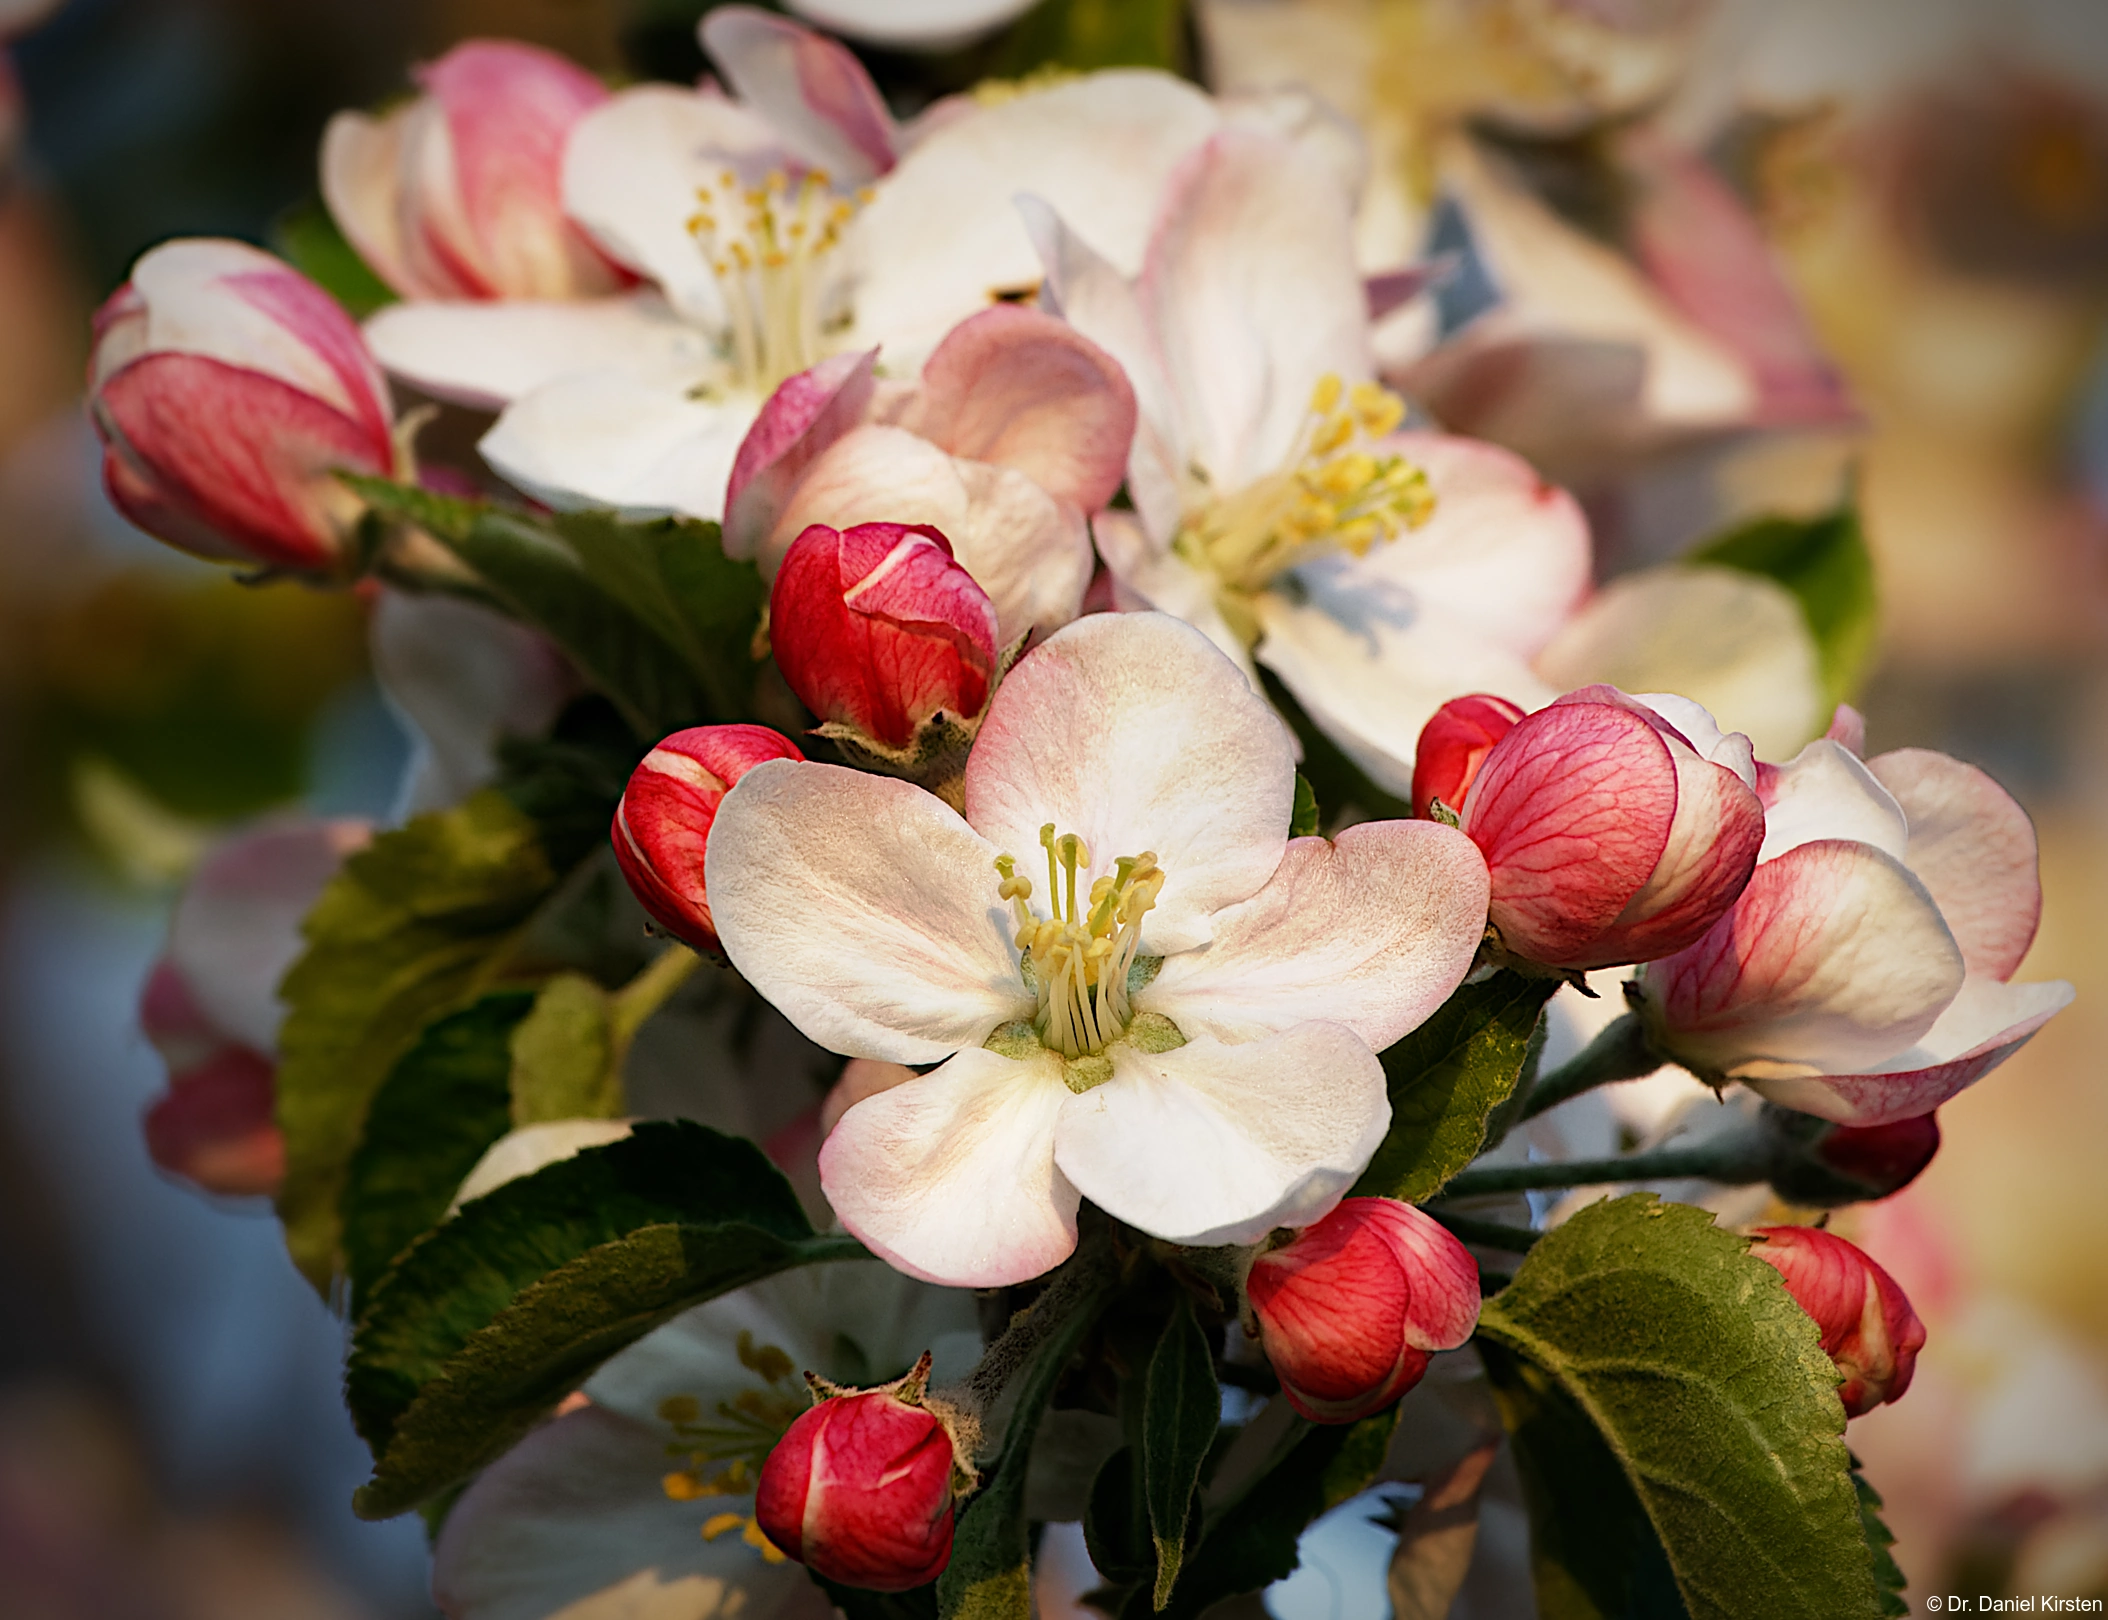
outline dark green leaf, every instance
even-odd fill
[[[1865,1479],[1854,1457],[1852,1480],[1859,1504],[1862,1525],[1873,1556],[1875,1578],[1881,1597],[1881,1614],[1890,1619],[1909,1614],[1909,1606],[1902,1596],[1908,1582],[1890,1551],[1896,1538],[1879,1516],[1882,1499]]]
[[[565,1119],[615,1117],[623,1112],[621,1081],[615,1066],[615,1044],[608,993],[582,975],[564,972],[547,980],[511,1036],[511,1123],[520,1126]]]
[[[1558,982],[1502,972],[1481,983],[1464,985],[1420,1027],[1381,1054],[1392,1108],[1392,1122],[1381,1146],[1353,1190],[1355,1196],[1382,1196],[1421,1203],[1476,1157],[1485,1146],[1488,1120],[1513,1093],[1528,1056],[1533,1032]]]
[[[355,1309],[392,1259],[443,1217],[457,1188],[490,1145],[510,1129],[510,1038],[535,1001],[531,992],[501,990],[428,1026],[393,1068],[372,1101],[359,1144],[348,1163],[342,1205],[344,1249]]]
[[[1146,1373],[1143,1418],[1143,1468],[1146,1500],[1155,1552],[1154,1608],[1162,1610],[1168,1601],[1183,1559],[1192,1504],[1202,1465],[1220,1427],[1221,1397],[1208,1340],[1193,1315],[1189,1300],[1182,1295],[1150,1359]]]
[[[1585,1209],[1538,1241],[1511,1284],[1482,1307],[1478,1333],[1499,1348],[1543,1374],[1538,1390],[1556,1389],[1600,1436],[1653,1527],[1692,1620],[1729,1620],[1758,1613],[1781,1620],[1862,1620],[1882,1612],[1845,1447],[1836,1373],[1809,1318],[1791,1300],[1774,1270],[1747,1255],[1748,1240],[1715,1227],[1710,1213],[1640,1193]],[[1604,1592],[1600,1573],[1569,1547],[1570,1590],[1596,1606],[1569,1612],[1617,1617],[1617,1591]],[[1522,1425],[1535,1416],[1566,1436],[1574,1425],[1519,1405],[1509,1419]]]
[[[1094,1567],[1109,1581],[1125,1584],[1151,1580],[1156,1564],[1145,1503],[1138,1455],[1133,1447],[1123,1445],[1104,1461],[1094,1479],[1084,1522],[1086,1545]]]
[[[1878,624],[1878,599],[1874,571],[1856,505],[1851,503],[1815,519],[1760,518],[1711,541],[1689,556],[1688,562],[1723,566],[1775,580],[1796,597],[1815,641],[1829,704],[1848,701],[1857,693],[1873,655]]]
[[[1319,834],[1321,826],[1319,808],[1314,791],[1306,777],[1299,771],[1296,775],[1290,832],[1291,837],[1313,836]]]
[[[411,1247],[375,1286],[357,1327],[346,1380],[347,1404],[377,1458],[374,1477],[354,1499],[357,1512],[376,1519],[404,1511],[495,1458],[610,1356],[687,1308],[790,1267],[862,1253],[852,1241],[815,1236],[790,1186],[753,1143],[683,1121],[640,1124],[631,1138],[582,1152],[478,1198]]]
[[[380,476],[340,472],[337,478],[367,502],[368,506],[382,517],[414,525],[452,545],[465,541],[479,518],[492,509],[488,502],[452,496]]]
[[[344,237],[319,197],[311,196],[280,215],[272,224],[269,237],[274,250],[339,302],[351,316],[360,320],[397,298],[395,293],[369,268]]]
[[[289,1011],[280,1035],[276,1114],[286,1138],[287,1171],[277,1204],[294,1262],[321,1289],[341,1265],[340,1201],[349,1160],[360,1139],[371,1099],[428,1022],[475,999],[502,973],[519,932],[558,885],[536,824],[503,793],[493,788],[447,811],[424,815],[382,836],[346,863],[302,926],[309,947],[279,987]]]

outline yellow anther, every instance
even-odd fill
[[[1313,389],[1310,402],[1310,413],[1321,416],[1329,415],[1336,407],[1341,397],[1343,387],[1341,378],[1335,373],[1327,373],[1318,380]],[[1357,396],[1360,388],[1368,385],[1357,384]]]
[[[694,1471],[680,1471],[666,1474],[661,1482],[664,1495],[669,1499],[678,1502],[692,1501],[713,1493],[699,1476]]]
[[[657,1410],[661,1419],[671,1424],[692,1424],[701,1417],[700,1403],[691,1395],[676,1395],[667,1398],[661,1402]]]
[[[714,1515],[704,1521],[700,1531],[703,1541],[712,1541],[729,1532],[740,1530],[749,1522],[746,1516],[728,1512]]]
[[[1381,438],[1394,431],[1403,420],[1406,408],[1401,397],[1375,383],[1366,381],[1356,384],[1351,394],[1351,405],[1364,433],[1372,439]]]
[[[1125,986],[1139,946],[1139,925],[1165,881],[1152,853],[1116,859],[1113,872],[1088,881],[1088,911],[1078,904],[1078,877],[1092,864],[1089,849],[1079,835],[1059,834],[1051,822],[1041,829],[1040,840],[1048,855],[1050,916],[1036,918],[1024,902],[1031,889],[1014,876],[1014,858],[1004,854],[995,861],[1001,897],[1015,905],[1019,922],[1013,941],[1029,963],[1039,1005],[1035,1021],[1043,1044],[1071,1058],[1096,1054],[1124,1031],[1132,1016]]]

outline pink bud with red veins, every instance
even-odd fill
[[[815,523],[792,543],[777,573],[771,597],[770,636],[776,659],[789,686],[835,736],[909,764],[929,750],[970,741],[993,685],[997,651],[997,615],[990,598],[958,562],[942,532],[927,526],[871,522],[840,531]]]
[[[565,146],[576,123],[610,96],[598,78],[559,55],[515,40],[470,40],[415,72],[421,94],[376,118],[352,111],[337,113],[324,135],[320,181],[326,204],[345,236],[382,280],[407,299],[568,299],[615,293],[634,279],[603,255],[563,209],[562,183]]]
[[[782,1552],[833,1581],[875,1591],[904,1591],[927,1583],[942,1573],[951,1558],[958,1463],[954,1439],[944,1419],[923,1401],[930,1359],[926,1354],[913,1372],[896,1384],[862,1391],[823,1391],[821,1400],[793,1423],[762,1466],[755,1498],[755,1518],[765,1535]]]
[[[1507,706],[1481,696],[1444,705],[1422,734],[1431,798],[1438,778],[1459,796],[1444,799],[1486,858],[1491,878],[1489,921],[1509,955],[1555,968],[1581,970],[1645,961],[1673,953],[1703,937],[1734,903],[1753,872],[1766,827],[1746,738],[1721,734],[1702,708],[1679,699],[1636,700],[1607,686],[1579,690],[1499,731]]]
[[[699,950],[716,953],[721,949],[711,916],[705,885],[705,858],[710,830],[724,795],[753,766],[767,760],[804,758],[796,746],[777,732],[754,724],[690,728],[663,739],[634,770],[612,823],[611,838],[618,863],[635,896],[655,921],[677,938]]]
[[[1247,1294],[1263,1346],[1293,1409],[1314,1422],[1349,1423],[1390,1405],[1420,1381],[1433,1351],[1461,1346],[1475,1329],[1480,1297],[1477,1266],[1462,1244],[1428,1215],[1401,1201],[1377,1197],[1349,1198],[1284,1246],[1258,1255],[1247,1279]]]
[[[1902,1290],[1882,1268],[1849,1241],[1810,1226],[1759,1227],[1752,1253],[1779,1271],[1790,1294],[1820,1328],[1822,1346],[1844,1378],[1838,1391],[1848,1417],[1860,1416],[1880,1404],[1900,1399],[1909,1387],[1926,1332]]]
[[[144,255],[95,317],[87,399],[104,449],[104,481],[112,503],[133,523],[171,545],[207,558],[322,574],[346,572],[362,503],[335,473],[388,474],[395,458],[387,388],[354,321],[314,283],[257,249],[232,241],[198,239],[170,242]]]
[[[1412,786],[1412,806],[1415,817],[1430,818],[1437,798],[1452,813],[1459,811],[1489,752],[1526,715],[1523,709],[1508,700],[1484,693],[1447,702],[1424,726],[1416,750]]]

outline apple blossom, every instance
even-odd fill
[[[1444,705],[1423,734],[1414,780],[1416,802],[1441,779],[1445,802],[1486,858],[1491,878],[1490,924],[1506,954],[1550,967],[1584,970],[1671,954],[1702,937],[1735,901],[1753,870],[1765,829],[1749,742],[1738,734],[1724,737],[1703,709],[1666,696],[1635,699],[1606,686],[1569,693],[1546,708],[1508,724],[1480,755],[1478,740],[1507,722],[1498,700],[1480,696]]]
[[[1105,614],[1081,618],[1026,655],[991,700],[965,771],[962,812],[901,781],[791,760],[758,764],[722,799],[706,857],[712,913],[732,963],[808,1037],[848,1056],[937,1067],[850,1106],[821,1150],[822,1186],[845,1227],[911,1276],[986,1287],[1037,1277],[1072,1252],[1082,1197],[1147,1233],[1186,1245],[1245,1242],[1324,1214],[1374,1152],[1389,1115],[1378,1051],[1421,1022],[1463,979],[1482,934],[1487,877],[1475,848],[1454,830],[1430,822],[1367,822],[1331,841],[1287,838],[1295,769],[1289,735],[1232,664],[1190,628],[1162,614]],[[1046,889],[1029,874],[1044,858]]]
[[[1758,1227],[1751,1254],[1778,1269],[1790,1294],[1821,1330],[1823,1351],[1836,1363],[1843,1380],[1838,1392],[1848,1418],[1860,1416],[1879,1405],[1901,1399],[1911,1383],[1917,1354],[1925,1342],[1926,1332],[1900,1287],[1877,1263],[1851,1243],[1827,1231],[1801,1226]]]
[[[794,538],[814,523],[843,528],[873,520],[924,523],[943,531],[959,562],[995,602],[999,644],[1007,645],[1035,628],[1056,629],[1077,613],[1094,563],[1085,515],[1113,497],[1121,482],[1136,419],[1133,391],[1115,360],[1070,327],[1036,310],[999,305],[963,321],[936,347],[914,386],[875,387],[872,354],[838,357],[786,381],[763,407],[733,466],[726,497],[725,545],[730,556],[754,558],[771,573]]]
[[[904,1591],[935,1579],[950,1562],[956,1489],[961,1473],[953,1436],[944,1418],[924,1401],[931,1363],[926,1355],[905,1378],[874,1390],[819,1388],[817,1404],[796,1419],[762,1464],[755,1495],[755,1520],[774,1547],[832,1580],[869,1590]]]
[[[610,834],[617,862],[637,899],[660,926],[694,948],[715,954],[721,950],[704,881],[705,852],[723,796],[746,772],[765,760],[803,758],[794,744],[769,728],[747,724],[690,728],[663,739],[634,770],[615,815]]]
[[[630,281],[564,213],[561,184],[564,146],[574,125],[609,94],[596,78],[563,57],[525,42],[470,39],[413,74],[422,94],[375,117],[349,110],[332,117],[321,148],[321,189],[336,223],[370,268],[399,295],[412,299],[563,299],[612,293]]]
[[[778,572],[770,601],[770,638],[779,668],[792,691],[822,720],[824,734],[919,781],[947,755],[962,757],[991,692],[997,666],[997,624],[994,604],[955,560],[942,533],[927,527],[873,522],[841,531],[814,524],[793,544]]]
[[[1294,1410],[1315,1422],[1350,1423],[1388,1406],[1419,1382],[1434,1351],[1459,1347],[1470,1337],[1478,1318],[1478,1266],[1464,1246],[1432,1218],[1408,1204],[1388,1198],[1358,1197],[1345,1200],[1323,1219],[1295,1234],[1285,1246],[1264,1251],[1253,1261],[1246,1288],[1263,1347]]]
[[[324,575],[343,574],[355,564],[351,539],[364,505],[334,477],[339,470],[389,474],[396,461],[388,391],[353,322],[318,286],[266,253],[237,242],[186,238],[150,250],[97,313],[89,379],[89,411],[104,448],[103,477],[112,503],[131,521],[168,544],[211,558]]]
[[[1928,1113],[2005,1060],[2073,997],[2066,982],[2010,983],[2033,937],[2041,905],[2034,834],[2025,812],[1983,772],[1939,753],[1906,748],[1863,763],[1836,739],[1813,741],[1787,766],[1757,768],[1767,822],[1758,866],[1740,900],[1703,940],[1644,968],[1633,990],[1654,1047],[1705,1076],[1743,1080],[1775,1103],[1850,1125],[1880,1125]]]
[[[141,999],[140,1026],[168,1067],[169,1089],[149,1106],[142,1123],[149,1156],[158,1167],[214,1194],[274,1195],[285,1173],[285,1143],[275,1119],[275,1065],[271,1057],[245,1044],[228,1040],[205,1020],[180,972],[165,959],[151,972]]]
[[[1412,740],[1442,701],[1477,688],[1534,706],[1556,695],[1529,664],[1589,588],[1589,542],[1580,509],[1507,452],[1468,440],[1399,431],[1404,404],[1374,383],[1366,309],[1353,259],[1348,198],[1314,154],[1261,131],[1233,126],[1208,139],[1166,186],[1145,265],[1132,280],[1092,248],[1088,231],[1043,205],[1028,208],[1047,268],[1046,302],[1118,358],[1134,382],[1140,419],[1127,474],[1135,512],[1102,514],[1094,527],[1100,549],[1121,584],[1150,604],[1190,620],[1233,656],[1265,665],[1378,786],[1403,798],[1411,794]]]

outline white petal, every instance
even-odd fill
[[[412,297],[444,296],[447,289],[420,287],[409,269],[402,231],[400,161],[409,108],[406,104],[376,118],[349,109],[335,114],[326,127],[320,153],[320,187],[330,215],[351,246],[380,279],[397,292]]]
[[[722,801],[711,830],[705,862],[711,912],[728,956],[753,985],[810,1038],[839,1053],[913,1064],[933,1062],[980,1043],[1004,1020],[1029,1015],[1034,1003],[1023,987],[990,846],[940,800],[910,783],[821,764],[773,760],[751,770]]]
[[[570,301],[418,302],[390,305],[368,318],[363,331],[375,356],[392,375],[441,400],[492,410],[552,381],[578,373],[609,370],[684,386],[716,370],[715,352],[706,334],[682,319],[655,294]]]
[[[1229,1045],[1204,1037],[1164,1054],[1145,1054],[1125,1042],[1114,1046],[1114,1078],[1069,1101],[1056,1132],[1055,1160],[1080,1192],[1113,1216],[1167,1241],[1199,1246],[1255,1242],[1277,1225],[1305,1225],[1326,1213],[1358,1176],[1381,1141],[1391,1116],[1381,1064],[1358,1036],[1341,1024],[1311,1023],[1250,1043]]]
[[[1297,571],[1307,599],[1298,603],[1277,590],[1266,593],[1259,601],[1264,636],[1257,653],[1260,662],[1280,677],[1312,719],[1377,786],[1401,799],[1409,799],[1414,756],[1421,729],[1444,702],[1478,691],[1504,697],[1533,710],[1557,696],[1517,655],[1426,608],[1410,590],[1343,559],[1326,559]]]
[[[1205,93],[1166,74],[1133,68],[1091,73],[962,114],[932,131],[882,181],[857,223],[852,244],[858,269],[851,348],[885,344],[887,363],[899,370],[919,363],[957,322],[987,305],[995,291],[1037,285],[1042,273],[1036,250],[1012,204],[1018,194],[1042,197],[1087,243],[1127,276],[1139,271],[1162,186],[1180,159],[1216,129],[1219,115]]]
[[[724,306],[710,262],[686,227],[695,212],[698,187],[714,181],[729,159],[768,153],[779,144],[766,122],[719,94],[646,83],[622,91],[578,121],[566,144],[563,168],[563,207],[614,259],[657,283],[673,306],[714,329],[724,324]]]
[[[981,1048],[969,1048],[935,1071],[861,1101],[847,1112],[820,1150],[822,1185],[842,1224],[882,1258],[912,1276],[960,1287],[998,1287],[1038,1277],[1065,1259],[1075,1246],[1078,1194],[1055,1164],[1055,1133],[1064,1105],[1071,1099],[1058,1058],[1045,1054],[1023,1063]]]
[[[1488,880],[1485,863],[1468,836],[1435,822],[1387,821],[1354,825],[1332,843],[1320,838],[1296,838],[1270,882],[1252,898],[1217,915],[1215,936],[1205,947],[1167,957],[1154,981],[1136,999],[1141,1008],[1168,1016],[1189,1038],[1204,1033],[1235,1042],[1251,1040],[1316,1019],[1344,1024],[1378,1052],[1424,1021],[1462,982],[1485,932]]]
[[[1734,772],[1754,791],[1757,781],[1752,745],[1745,734],[1724,731],[1705,707],[1678,694],[1657,692],[1634,693],[1635,700],[1646,705],[1678,731],[1702,759]]]
[[[1727,569],[1666,567],[1624,576],[1600,590],[1537,657],[1537,671],[1560,691],[1602,682],[1629,691],[1675,692],[1706,707],[1723,729],[1748,734],[1759,757],[1785,758],[1822,730],[1827,717],[1816,649],[1796,599],[1773,581]]]
[[[588,1406],[536,1430],[477,1478],[449,1513],[434,1553],[433,1595],[452,1620],[734,1620],[826,1620],[834,1611],[821,1591],[797,1564],[768,1564],[734,1535],[703,1542],[699,1527],[710,1512],[748,1507],[749,1497],[675,1503],[662,1489],[670,1430]]]
[[[565,376],[515,400],[477,445],[485,460],[514,486],[558,509],[612,508],[634,517],[676,514],[707,520],[720,518],[732,464],[762,402],[757,396],[739,393],[695,400],[676,388],[649,383],[616,371]]]
[[[1037,0],[789,0],[789,10],[838,34],[883,47],[933,53],[947,51],[966,45],[1019,16]]]
[[[1765,836],[1758,861],[1769,861],[1800,845],[1824,839],[1844,839],[1868,844],[1901,861],[1906,853],[1908,824],[1900,806],[1863,762],[1835,742],[1817,738],[1786,765],[1765,772],[1760,793],[1765,802]]]
[[[1160,954],[1201,944],[1210,934],[1209,915],[1258,891],[1282,859],[1293,798],[1294,750],[1286,729],[1237,669],[1195,630],[1163,614],[1097,614],[1080,619],[1029,653],[999,686],[969,760],[965,781],[966,818],[996,849],[1016,856],[1025,876],[1044,871],[1039,832],[1045,823],[1082,836],[1092,859],[1088,874],[1079,874],[1078,894],[1120,858],[1153,850],[1167,877],[1158,902],[1144,925],[1143,950]]]
[[[1174,551],[1153,543],[1135,514],[1108,509],[1095,515],[1091,529],[1101,555],[1119,585],[1149,606],[1180,619],[1202,632],[1214,646],[1238,665],[1255,691],[1261,690],[1260,679],[1249,649],[1228,623],[1217,601],[1215,576],[1209,571],[1196,568]]]
[[[588,1148],[602,1146],[627,1138],[633,1130],[631,1121],[599,1118],[576,1118],[545,1121],[511,1130],[486,1150],[459,1187],[448,1210],[448,1214],[510,1182],[577,1155]]]

